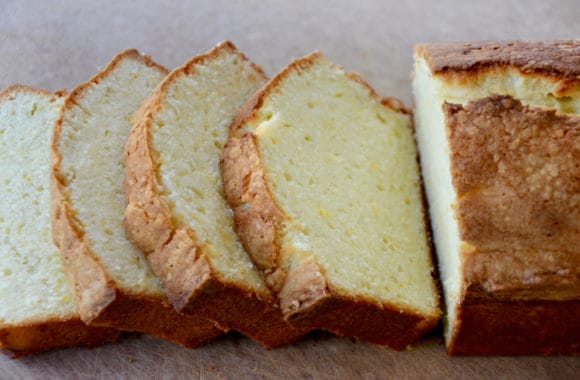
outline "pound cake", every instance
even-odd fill
[[[332,64],[318,52],[291,62],[240,109],[232,127],[230,139],[222,151],[221,167],[226,198],[233,210],[238,234],[271,289],[277,296],[286,319],[294,325],[327,330],[336,334],[402,350],[438,322],[440,312],[426,227],[416,149],[414,145],[411,116],[396,99],[382,99],[358,76]]]
[[[2,206],[0,210],[0,226],[3,237],[0,249],[0,348],[9,351],[14,358],[44,350],[79,345],[91,346],[117,338],[118,332],[114,329],[86,326],[80,318],[67,282],[59,252],[51,240],[49,206],[50,140],[52,128],[64,99],[59,95],[19,85],[14,85],[0,92],[0,192],[2,196]]]
[[[126,169],[125,189],[128,202],[125,217],[128,235],[146,254],[153,269],[161,280],[169,298],[177,310],[194,315],[204,315],[227,327],[237,330],[269,347],[278,346],[296,339],[303,334],[303,330],[293,328],[286,323],[278,306],[235,234],[231,212],[224,200],[219,165],[220,149],[227,140],[230,123],[237,110],[266,80],[262,70],[250,61],[229,42],[224,42],[204,54],[195,57],[169,75],[146,100],[134,118],[134,124],[127,142],[125,151]]]
[[[416,132],[446,307],[445,338],[449,354],[580,354],[580,86],[580,40],[551,42],[445,43],[418,45],[415,50],[415,69],[414,80]]]
[[[123,181],[124,175],[123,148],[131,127],[131,116],[146,97],[167,74],[167,70],[134,50],[127,50],[116,56],[105,68],[86,83],[75,88],[65,100],[55,127],[52,144],[51,204],[54,241],[61,249],[67,274],[83,321],[92,325],[112,326],[124,330],[142,332],[171,340],[185,346],[192,347],[209,341],[222,332],[211,320],[178,314],[164,295],[161,285],[148,264],[143,253],[126,238],[123,221],[124,202]]]

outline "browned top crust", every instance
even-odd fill
[[[462,42],[420,44],[415,47],[416,55],[425,58],[432,72],[439,74],[446,74],[454,72],[474,72],[487,68],[501,66],[512,66],[525,73],[540,73],[565,79],[573,79],[580,82],[580,40],[561,40],[559,41],[509,41],[497,42],[491,41],[472,43],[460,43]]]
[[[13,84],[0,91],[0,102],[3,98],[8,97],[12,94],[19,92],[27,93],[37,93],[43,95],[48,95],[52,94],[47,90],[34,88],[26,85],[17,84]]]
[[[151,67],[162,71],[168,74],[169,70],[163,66],[153,61],[149,55],[142,55],[137,49],[126,49],[117,54],[107,65],[107,66],[96,74],[85,83],[82,84],[73,89],[68,95],[62,108],[63,112],[67,109],[75,104],[75,98],[92,86],[97,84],[119,65],[119,63],[126,59],[130,59],[137,60]],[[59,121],[60,123],[60,116]],[[59,132],[60,134],[60,127]]]
[[[17,84],[13,84],[0,91],[0,101],[2,101],[6,98],[10,99],[10,97],[19,92],[26,93],[36,93],[42,95],[60,97],[65,95],[65,90],[59,90],[52,93],[47,90],[43,89],[34,88],[27,85]]]
[[[445,103],[444,110],[450,147],[452,176],[458,200],[455,206],[461,239],[472,246],[463,248],[467,286],[476,291],[522,297],[566,299],[580,297],[580,169],[580,116],[559,114],[552,110],[536,107],[523,106],[519,101],[507,96],[492,95],[463,106]]]
[[[326,59],[320,51],[315,51],[307,55],[291,62],[273,77],[255,94],[243,105],[236,115],[231,125],[230,131],[230,135],[235,137],[239,133],[239,129],[248,121],[251,120],[257,110],[261,105],[264,99],[270,92],[274,88],[295,70],[303,70],[314,64],[317,60]],[[361,76],[354,72],[348,72],[345,70],[346,75],[351,79],[363,85],[371,94],[374,97],[385,106],[397,112],[411,115],[412,111],[399,99],[394,97],[381,98],[372,86],[369,85]],[[344,70],[343,66],[332,64],[339,69]]]

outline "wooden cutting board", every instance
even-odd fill
[[[174,67],[223,39],[230,39],[253,60],[261,64],[268,74],[273,74],[293,58],[319,49],[333,61],[359,73],[384,96],[397,96],[411,106],[410,76],[413,44],[420,42],[443,40],[470,40],[524,38],[531,39],[580,38],[580,3],[576,0],[470,1],[357,1],[339,0],[323,2],[300,0],[291,2],[254,0],[191,2],[186,5],[152,1],[107,0],[95,1],[0,0],[0,89],[17,82],[49,89],[72,88],[90,77],[120,50],[131,47],[141,50],[168,67]],[[90,350],[72,349],[51,352],[16,361],[0,356],[0,379],[93,378],[296,378],[493,379],[497,378],[534,379],[580,379],[580,357],[447,357],[439,334],[433,333],[410,350],[398,352],[317,333],[291,346],[269,351],[243,337],[228,335],[205,347],[189,350],[152,337],[132,336],[119,343]]]
[[[72,349],[51,352],[20,360],[0,359],[0,379],[31,379],[64,378],[68,379],[95,378],[111,379],[120,378],[156,379],[194,378],[223,379],[302,378],[325,379],[550,379],[577,379],[580,372],[580,359],[572,357],[447,357],[441,339],[437,337],[428,337],[411,350],[397,352],[319,333],[290,346],[268,351],[248,339],[238,336],[226,336],[209,345],[196,349],[186,349],[162,340],[146,336],[127,339],[119,344],[105,346],[90,350]]]

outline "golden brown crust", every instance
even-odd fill
[[[270,289],[278,295],[280,305],[286,317],[293,325],[307,329],[325,329],[338,335],[355,337],[379,345],[387,345],[398,350],[411,343],[436,324],[439,316],[420,316],[410,311],[388,305],[380,305],[371,300],[354,298],[350,295],[343,295],[330,289],[321,267],[314,258],[306,259],[288,274],[281,263],[281,248],[278,240],[279,230],[287,218],[284,212],[277,204],[268,187],[260,159],[258,144],[253,133],[244,129],[244,125],[253,118],[267,96],[289,75],[308,68],[319,60],[325,59],[318,51],[292,62],[275,76],[240,109],[231,126],[230,137],[223,149],[220,163],[226,200],[233,210],[237,233],[257,267],[261,270]],[[364,86],[378,102],[398,112],[410,114],[400,101],[394,98],[382,99],[359,75],[347,73],[348,77]]]
[[[493,250],[475,249],[461,252],[464,264],[466,297],[503,299],[548,299],[557,300],[578,298],[580,293],[578,259],[578,251],[574,252],[574,247],[564,251],[541,250],[529,248],[514,248],[510,250]]]
[[[316,313],[319,307],[333,297],[324,273],[323,269],[320,265],[313,257],[309,257],[301,262],[299,266],[288,274],[285,278],[278,293],[281,308],[289,320],[298,321],[298,320],[309,321],[308,316]]]
[[[240,137],[232,135],[223,148],[220,163],[226,200],[234,212],[234,219],[237,233],[245,248],[260,271],[264,272],[264,277],[270,288],[278,293],[287,274],[278,266],[280,249],[277,240],[277,229],[283,221],[283,214],[275,203],[267,187],[254,136],[251,132],[245,132]]]
[[[60,250],[66,275],[74,295],[76,304],[80,314],[85,323],[91,323],[115,298],[115,284],[109,277],[96,255],[90,250],[84,238],[84,232],[74,217],[74,212],[68,199],[66,185],[57,176],[60,170],[60,153],[53,146],[52,155],[52,170],[50,178],[52,233],[54,243]],[[60,128],[55,128],[55,134],[60,132]]]
[[[111,328],[101,327],[89,327],[78,318],[63,320],[55,319],[49,320],[38,323],[34,323],[5,327],[0,329],[0,346],[4,353],[15,359],[43,351],[54,349],[77,346],[94,347],[104,343],[117,341],[120,335],[119,331]]]
[[[179,310],[189,314],[202,315],[215,320],[223,325],[237,330],[269,347],[273,347],[290,342],[303,335],[306,331],[292,328],[284,320],[270,292],[261,293],[222,281],[214,271],[204,253],[204,244],[195,237],[195,231],[187,226],[179,226],[172,221],[170,208],[164,198],[159,192],[159,180],[152,147],[151,125],[167,88],[178,76],[192,73],[193,67],[226,51],[237,54],[244,60],[249,61],[231,42],[226,41],[206,53],[193,58],[183,66],[173,71],[148,98],[134,117],[134,123],[125,148],[126,175],[125,180],[125,192],[128,203],[125,213],[125,223],[128,235],[132,241],[145,251],[153,269],[161,280],[171,302]],[[264,75],[260,68],[254,65],[259,74]]]
[[[158,196],[158,179],[156,175],[157,168],[155,166],[152,154],[152,144],[149,129],[153,113],[157,111],[160,106],[159,100],[162,95],[162,89],[160,84],[145,100],[133,116],[133,125],[129,134],[124,150],[125,171],[124,188],[127,204],[124,213],[124,220],[127,237],[133,242],[147,255],[159,249],[169,241],[172,235],[171,222],[171,212],[167,203],[163,197]]]
[[[136,60],[148,66],[159,70],[165,73],[169,72],[167,68],[153,61],[150,56],[141,54],[140,52],[135,49],[126,49],[114,56],[107,66],[92,77],[86,82],[75,87],[69,94],[65,100],[65,105],[63,106],[63,110],[73,106],[74,104],[74,99],[81,95],[81,94],[92,86],[97,84],[119,65],[120,62],[127,59]]]
[[[51,149],[51,211],[53,240],[61,251],[65,269],[68,278],[83,321],[92,325],[109,326],[128,331],[138,331],[165,338],[186,346],[192,347],[206,342],[222,332],[213,322],[203,318],[194,318],[177,313],[167,301],[160,296],[146,296],[125,291],[120,288],[109,275],[98,257],[91,249],[84,236],[82,225],[76,218],[74,208],[71,203],[66,180],[61,173],[62,156],[58,148],[63,122],[66,112],[77,104],[77,100],[92,86],[98,83],[115,69],[119,63],[126,59],[138,60],[165,73],[167,70],[134,50],[126,50],[115,56],[106,67],[87,82],[78,86],[67,96],[58,119],[55,124]]]
[[[3,101],[5,97],[9,99],[19,92],[26,93],[36,93],[36,94],[49,96],[53,95],[59,97],[63,95],[62,90],[54,93],[50,93],[49,91],[42,89],[34,88],[26,85],[18,84],[13,84],[0,91],[0,101]]]
[[[496,42],[492,41],[472,43],[433,43],[417,45],[415,51],[416,56],[424,57],[433,73],[440,74],[459,74],[464,75],[495,67],[505,67],[510,66],[518,69],[523,73],[538,73],[553,77],[570,80],[576,83],[580,82],[580,40],[562,40],[560,41],[508,41]]]
[[[557,299],[580,298],[580,251],[577,243],[580,239],[580,147],[580,116],[556,114],[554,110],[523,106],[519,101],[507,96],[492,95],[464,106],[447,104],[443,106],[450,149],[452,177],[458,200],[455,206],[461,239],[469,245],[462,252],[465,261],[466,285],[470,292],[494,293],[494,297],[504,296]]]
[[[458,331],[448,344],[448,354],[454,355],[580,355],[580,325],[577,320],[580,313],[580,299],[563,301],[543,300],[509,300],[505,301],[495,300],[467,300],[459,309],[457,317]]]

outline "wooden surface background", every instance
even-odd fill
[[[411,106],[410,77],[413,45],[418,42],[448,40],[580,38],[580,1],[576,0],[398,1],[262,1],[256,0],[189,2],[109,0],[94,1],[0,0],[0,89],[17,82],[51,90],[71,88],[90,77],[120,50],[133,47],[152,55],[153,59],[171,68],[225,39],[231,40],[271,76],[290,60],[319,49],[333,61],[359,73],[384,96],[397,96]],[[228,335],[205,347],[189,350],[152,337],[133,336],[120,343],[90,350],[72,349],[51,352],[16,361],[0,356],[0,379],[93,378],[161,378],[315,378],[474,379],[580,379],[580,357],[448,357],[438,334],[426,337],[411,350],[398,352],[317,333],[292,346],[270,351],[238,335]]]

